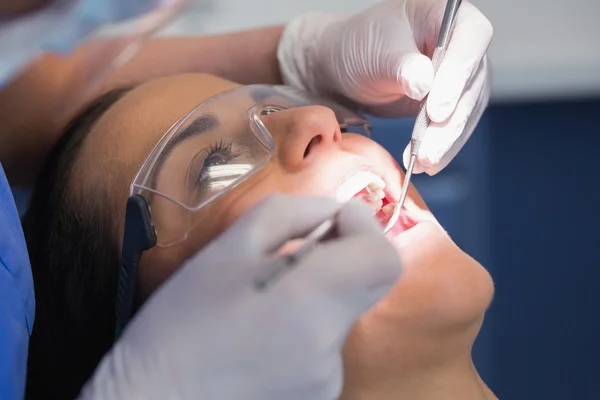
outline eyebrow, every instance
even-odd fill
[[[165,160],[172,152],[176,148],[191,138],[195,137],[212,130],[218,129],[220,125],[218,118],[213,114],[203,114],[197,118],[177,136],[169,141],[163,149],[159,157],[156,162],[155,168],[160,168],[163,164]]]
[[[157,171],[161,168],[168,157],[175,149],[191,138],[195,137],[207,132],[218,129],[221,126],[218,118],[215,114],[207,113],[209,114],[204,114],[198,117],[179,134],[168,142],[155,162],[154,171]],[[153,173],[152,180],[152,187],[155,187],[157,177],[157,173]]]

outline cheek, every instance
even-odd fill
[[[232,225],[244,214],[260,202],[266,197],[271,194],[288,192],[274,168],[265,168],[265,170],[260,172],[228,193],[220,199],[212,204],[211,214],[214,215],[214,235],[222,233]]]
[[[142,256],[139,273],[140,290],[144,298],[148,296],[155,290],[188,259],[201,249],[213,238],[217,236],[239,217],[245,210],[243,206],[218,208],[222,201],[215,201],[199,211],[199,221],[195,228],[190,231],[186,240],[169,247],[155,247],[145,252]]]
[[[216,224],[221,232],[233,224],[239,217],[268,196],[274,194],[289,194],[323,196],[331,195],[331,177],[327,172],[327,168],[320,168],[320,164],[310,168],[305,168],[301,171],[294,173],[289,173],[282,170],[277,162],[274,161],[212,205],[213,209],[209,212],[217,217]]]
[[[156,247],[143,254],[139,278],[142,293],[146,297],[171,275],[181,265],[207,243],[230,227],[246,212],[270,194],[281,193],[289,194],[322,195],[327,187],[327,175],[323,173],[317,173],[313,168],[296,174],[281,173],[276,164],[267,167],[219,199],[209,204],[199,211],[201,215],[198,223],[185,241],[174,246],[164,248]],[[297,243],[288,248],[281,251],[288,251],[298,245]]]
[[[143,253],[139,268],[138,278],[140,295],[144,300],[162,284],[173,273],[174,273],[185,260],[184,250],[180,245],[165,248],[155,247]]]
[[[140,291],[144,299],[155,290],[188,259],[200,250],[211,240],[226,230],[242,215],[250,208],[261,200],[266,194],[262,191],[240,187],[224,197],[209,204],[199,211],[198,224],[190,231],[186,240],[169,247],[155,247],[143,253],[139,273]],[[173,218],[182,217],[171,214]]]

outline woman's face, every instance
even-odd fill
[[[415,190],[411,188],[407,202],[410,229],[390,236],[403,261],[404,274],[390,294],[359,321],[348,341],[345,357],[350,363],[345,371],[350,383],[375,380],[387,373],[386,367],[427,368],[427,362],[438,363],[462,353],[470,361],[470,349],[494,290],[489,275],[477,262],[460,250],[434,220]],[[351,176],[362,171],[372,171],[386,182],[386,191],[393,199],[398,197],[403,173],[389,153],[376,143],[362,136],[341,134],[334,114],[325,107],[309,106],[280,111],[265,117],[264,122],[274,138],[276,151],[270,162],[260,171],[234,190],[198,211],[202,221],[184,242],[167,248],[156,247],[144,253],[140,269],[140,285],[145,295],[149,294],[188,258],[210,240],[228,227],[250,208],[266,196],[275,192],[331,196],[335,196],[341,185]],[[84,190],[87,185],[101,185],[112,188],[116,218],[122,222],[129,186],[135,174],[155,144],[174,122],[205,99],[239,85],[213,77],[196,74],[170,77],[151,82],[134,89],[107,111],[93,129],[78,160],[77,170],[82,171],[74,182]]]

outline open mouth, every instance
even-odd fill
[[[336,199],[341,202],[345,202],[352,198],[359,198],[373,209],[375,218],[380,222],[382,228],[386,226],[390,219],[396,206],[396,200],[385,189],[387,185],[383,179],[374,173],[367,171],[361,171],[344,180],[338,189]],[[389,232],[392,234],[397,235],[411,228],[416,225],[418,221],[410,216],[410,212],[403,205],[400,216]]]

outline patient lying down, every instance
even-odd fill
[[[179,118],[206,99],[240,85],[211,76],[192,74],[173,76],[104,95],[73,122],[50,157],[35,192],[25,226],[35,280],[37,307],[29,360],[28,396],[46,398],[74,398],[112,342],[115,323],[113,311],[126,202],[134,176],[159,139]],[[345,382],[342,399],[495,399],[472,365],[471,349],[494,291],[490,277],[483,267],[458,248],[430,214],[415,189],[410,189],[405,216],[389,236],[403,259],[404,274],[390,294],[356,323],[344,347]],[[275,151],[267,165],[241,185],[197,211],[203,223],[196,225],[185,240],[168,247],[155,247],[143,253],[139,272],[138,293],[142,302],[186,260],[268,194],[281,193],[336,196],[343,183],[358,173],[371,182],[383,180],[386,201],[398,198],[403,173],[388,152],[365,136],[342,133],[332,110],[320,105],[279,110],[264,116],[263,121],[273,136]],[[202,147],[226,153],[211,143],[202,143]],[[198,148],[198,142],[187,144]]]

